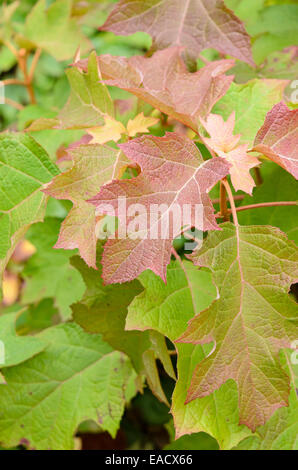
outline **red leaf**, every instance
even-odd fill
[[[194,226],[200,230],[218,229],[212,204],[207,193],[218,181],[228,174],[229,164],[220,158],[212,159],[204,162],[200,153],[195,144],[191,140],[174,133],[168,133],[163,137],[143,136],[120,146],[127,156],[141,167],[142,173],[137,177],[130,180],[114,181],[104,186],[97,196],[88,200],[97,207],[98,214],[103,213],[118,216],[120,225],[117,239],[109,239],[105,246],[103,258],[103,278],[106,283],[121,283],[135,278],[146,269],[150,269],[166,281],[166,268],[170,260],[172,240],[180,234],[182,226],[176,223],[177,217],[175,210],[184,214],[183,226]],[[119,208],[119,197],[125,198],[126,208],[136,203],[143,206],[136,206],[136,210],[131,217],[127,217],[126,210]],[[142,225],[138,238],[133,239],[132,233],[137,222]],[[162,228],[169,226],[169,233],[162,239]],[[201,211],[201,219],[195,218],[195,209]],[[155,220],[150,219],[152,212],[158,214]],[[189,214],[184,213],[186,203],[190,209]],[[128,229],[121,239],[120,234],[126,228]],[[169,220],[168,218],[171,211],[175,216]],[[109,204],[111,209],[107,209],[103,204]],[[163,205],[158,212],[157,205]],[[136,215],[137,210],[141,215]]]
[[[129,58],[106,55],[99,56],[98,61],[101,73],[107,84],[116,86],[132,93],[166,114],[190,127],[196,132],[198,128],[199,118],[207,116],[216,102],[225,95],[233,80],[233,76],[227,76],[223,74],[234,65],[234,60],[224,60],[212,62],[195,73],[188,72],[185,65],[180,56],[181,48],[175,47],[155,53],[151,58],[136,56]],[[82,61],[76,65],[86,69],[87,61]]]
[[[267,114],[264,125],[262,127],[259,131],[256,137],[253,150],[263,154],[281,166],[298,179],[298,156],[297,152],[298,132],[298,109],[290,110],[282,101],[273,107],[271,111]]]
[[[245,30],[243,23],[227,8],[222,0],[148,0],[141,2],[137,0],[121,0],[117,4],[105,23],[100,29],[122,35],[128,35],[140,31],[146,32],[153,37],[153,48],[162,49],[175,45],[186,47],[186,57],[193,61],[197,59],[200,52],[207,48],[214,48],[223,53],[231,55],[250,64],[254,64],[251,53],[250,39]]]

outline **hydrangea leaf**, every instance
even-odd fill
[[[295,45],[297,42],[297,33],[298,9],[297,5],[283,4],[285,5],[272,5],[260,11],[257,21],[249,27],[249,33],[255,37],[253,44],[253,55],[257,64],[261,64],[271,52],[281,50],[288,46]],[[280,18],[284,18],[281,23]]]
[[[124,354],[114,350],[97,335],[88,335],[78,325],[67,323],[50,328],[39,335],[40,339],[48,343],[48,347],[44,351],[20,365],[2,370],[7,384],[0,386],[0,400],[2,405],[0,415],[0,442],[9,447],[25,442],[30,448],[62,450],[74,449],[73,436],[79,424],[87,419],[93,420],[114,437],[117,431],[124,410],[126,394],[131,397],[133,392],[127,389],[135,375],[128,359]]]
[[[14,366],[25,361],[39,353],[46,348],[46,343],[39,338],[28,336],[18,336],[16,332],[16,320],[21,312],[15,313],[8,313],[0,316],[0,343],[4,345],[4,360],[2,363],[0,354],[0,367],[9,367]]]
[[[51,162],[46,152],[30,136],[14,133],[12,134],[6,133],[0,136],[0,214],[1,229],[0,246],[0,280],[8,260],[17,244],[24,235],[30,225],[43,219],[46,205],[46,197],[40,190],[41,186],[49,181],[60,172],[55,165]]]
[[[143,111],[134,118],[129,120],[126,128],[121,122],[114,119],[108,116],[105,117],[105,125],[103,126],[87,129],[88,134],[92,137],[91,143],[105,144],[110,141],[118,142],[124,134],[124,136],[135,137],[139,133],[148,133],[150,127],[158,123],[159,120],[150,116],[144,116]]]
[[[118,216],[119,220],[118,235],[105,244],[103,259],[103,278],[105,283],[120,283],[134,279],[146,269],[150,269],[165,280],[166,276],[166,268],[170,260],[172,242],[181,232],[182,227],[176,227],[168,213],[179,208],[182,215],[184,203],[188,205],[189,209],[184,215],[183,225],[195,226],[200,230],[218,229],[213,206],[207,192],[222,178],[228,174],[229,166],[222,158],[214,158],[204,162],[199,150],[193,142],[187,138],[174,133],[167,133],[164,137],[144,136],[119,145],[127,156],[141,167],[142,173],[137,177],[130,180],[114,181],[102,187],[99,194],[89,200],[97,207],[98,213],[104,213]],[[126,207],[138,208],[132,216],[130,221],[129,212],[118,207],[120,196],[125,198]],[[136,217],[141,217],[142,221],[136,237],[134,230],[140,222]],[[155,220],[148,216],[153,207],[156,214]],[[165,227],[168,227],[168,236],[162,236]],[[120,237],[119,233],[124,227],[126,234]],[[162,164],[164,171],[159,171]],[[197,208],[200,212],[196,218]],[[139,216],[135,213],[140,211]]]
[[[239,145],[241,135],[233,135],[233,132],[235,124],[235,113],[233,112],[225,123],[221,115],[210,114],[205,121],[201,120],[202,123],[210,136],[209,138],[204,137],[203,139],[206,144],[219,156],[226,159],[231,165],[230,172],[231,178],[235,191],[241,190],[251,195],[255,184],[249,170],[259,165],[260,163],[257,158],[251,155],[247,152],[248,148],[248,144]]]
[[[108,116],[105,117],[105,122],[104,126],[89,128],[91,129],[87,129],[87,133],[92,137],[91,143],[95,143],[102,144],[106,143],[110,141],[114,141],[116,142],[121,139],[122,135],[127,133],[126,129],[122,123]]]
[[[241,134],[241,142],[248,143],[252,146],[253,142],[258,131],[264,122],[265,116],[272,106],[281,101],[283,95],[283,91],[287,83],[285,80],[255,79],[243,84],[237,84],[233,83],[226,94],[216,105],[213,110],[214,113],[222,115],[226,121],[233,111],[236,113],[235,132]]]
[[[297,183],[293,176],[270,161],[262,163],[261,174],[264,182],[259,186],[255,188],[253,198],[246,196],[240,205],[249,205],[253,203],[257,203],[281,201],[291,201],[297,189]],[[286,206],[262,207],[255,210],[247,210],[238,213],[238,218],[241,225],[271,225],[279,228],[287,234],[289,239],[294,241],[298,245],[298,228],[297,224],[298,216],[298,202],[296,206]]]
[[[210,63],[195,73],[189,73],[181,58],[181,49],[176,47],[157,52],[150,58],[136,56],[129,58],[106,55],[98,56],[98,63],[103,77],[106,83],[127,90],[159,110],[192,128],[196,131],[198,127],[200,117],[206,117],[214,105],[228,90],[233,78],[223,74],[234,65],[234,60],[223,60]],[[76,66],[86,70],[86,61],[79,61]]]
[[[114,106],[106,85],[100,82],[101,78],[96,58],[96,53],[92,52],[89,58],[85,62],[86,65],[84,73],[79,67],[71,67],[65,71],[71,88],[70,95],[67,102],[56,118],[46,118],[42,117],[34,121],[26,131],[39,131],[49,129],[85,129],[104,125],[106,116],[114,117]]]
[[[97,63],[95,52],[92,52],[88,60],[88,67],[86,73],[83,72],[76,67],[69,68],[66,72],[71,88],[71,93],[67,103],[58,116],[60,123],[59,128],[78,129],[104,125],[104,117],[107,115],[113,118],[114,114],[114,106],[106,85],[100,82],[101,79]]]
[[[166,428],[170,436],[170,443],[165,446],[163,450],[179,450],[183,451],[190,450],[220,450],[217,442],[214,438],[207,434],[201,432],[183,436],[176,440],[175,439],[175,431],[172,422],[166,424]]]
[[[140,375],[145,374],[153,392],[158,398],[168,403],[161,386],[156,365],[156,358],[160,359],[166,371],[173,377],[175,376],[166,346],[164,337],[156,332],[149,332],[125,331],[125,322],[128,306],[136,295],[142,291],[142,287],[137,280],[125,284],[104,286],[100,276],[101,266],[101,260],[103,248],[102,244],[98,242],[97,253],[97,264],[99,272],[92,270],[78,257],[72,258],[72,265],[79,270],[87,287],[86,291],[81,301],[72,306],[74,320],[89,333],[99,333],[103,335],[103,339],[110,344],[113,348],[123,352],[129,356],[136,371]]]
[[[298,135],[298,109],[290,110],[282,101],[274,106],[272,110],[267,115],[263,125],[256,136],[253,150],[263,154],[281,166],[298,179],[298,159],[296,147],[297,147]]]
[[[142,273],[139,278],[145,290],[135,298],[129,307],[126,325],[127,330],[139,330],[144,331],[154,329],[160,333],[166,335],[173,343],[185,330],[188,322],[195,314],[208,306],[216,297],[216,290],[212,283],[210,272],[199,270],[189,261],[183,261],[182,267],[177,261],[172,261],[168,267],[167,274],[167,284],[165,285],[161,279],[149,271]],[[185,435],[203,431],[213,436],[218,442],[222,449],[229,449],[251,433],[245,426],[239,426],[238,401],[237,386],[231,382],[207,397],[201,399],[197,399],[186,405],[185,401],[194,368],[208,353],[210,348],[198,345],[184,344],[175,344],[178,355],[177,364],[178,378],[173,395],[171,412],[173,415],[177,438]]]
[[[293,369],[298,366],[291,365],[291,352],[288,356],[286,352],[282,356],[282,362],[286,362],[287,366],[286,368],[289,374],[293,377],[292,382],[292,386],[289,399],[289,406],[277,410],[276,412],[265,425],[259,428],[254,436],[249,437],[244,440],[237,446],[236,450],[298,450],[298,443],[297,439],[298,433],[298,404],[295,384],[297,375]]]
[[[100,189],[102,185],[118,177],[123,169],[129,162],[121,150],[97,144],[86,144],[72,149],[70,153],[73,160],[73,166],[68,170],[54,178],[51,182],[44,190],[45,193],[57,199],[68,199],[73,202],[74,206],[64,221],[61,227],[61,231],[57,242],[55,248],[73,249],[78,247],[82,257],[88,265],[96,269],[96,236],[95,231],[96,225],[95,208],[86,202],[89,198],[96,195]]]
[[[70,250],[78,248],[81,256],[88,265],[96,269],[96,245],[97,241],[96,232],[96,223],[95,208],[83,200],[74,205],[62,223],[60,229],[59,238],[53,248],[59,249]]]
[[[241,60],[253,64],[251,53],[250,40],[241,21],[227,8],[222,0],[187,0],[183,2],[179,0],[148,0],[141,2],[137,0],[121,0],[116,6],[101,29],[123,35],[128,35],[139,31],[143,31],[151,35],[153,39],[153,48],[163,49],[172,46],[183,46],[186,50],[186,57],[194,62],[202,50],[208,48],[214,48],[223,53],[231,55]]]
[[[255,431],[258,426],[262,426],[278,408],[288,405],[289,386],[290,382],[288,375],[282,369],[279,358],[279,349],[290,347],[297,334],[297,305],[288,294],[291,284],[297,281],[298,267],[298,255],[296,247],[279,229],[265,226],[236,226],[228,223],[221,226],[223,231],[210,233],[202,248],[192,257],[195,265],[210,267],[213,273],[215,283],[219,291],[219,299],[193,319],[179,341],[197,344],[216,342],[212,353],[196,367],[188,393],[187,402],[199,397],[204,397],[216,390],[229,379],[233,379],[238,385],[240,422]]]
[[[72,0],[57,0],[47,9],[46,4],[46,0],[39,0],[31,11],[27,16],[25,25],[24,36],[37,46],[43,49],[58,60],[65,60],[74,56],[79,45],[83,51],[91,49],[91,44],[82,33],[78,24],[75,19],[71,18]]]
[[[149,131],[149,127],[153,126],[159,122],[159,119],[149,116],[144,116],[143,112],[136,116],[132,119],[129,120],[127,124],[127,130],[128,134],[130,137],[134,137],[139,133],[148,133]]]
[[[85,289],[85,285],[79,272],[70,265],[69,258],[75,253],[72,251],[58,250],[52,249],[55,243],[59,232],[60,224],[60,219],[50,218],[46,218],[45,222],[37,224],[31,228],[28,234],[29,239],[37,249],[37,252],[28,260],[24,269],[22,275],[25,280],[25,285],[22,294],[22,304],[28,304],[38,301],[42,298],[50,297],[55,299],[55,304],[64,318],[68,318],[71,314],[70,305],[81,298]]]

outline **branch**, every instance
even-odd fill
[[[2,84],[5,86],[12,85],[25,85],[25,82],[21,80],[14,78],[10,78],[8,79],[2,80]]]
[[[6,40],[2,40],[2,43],[12,52],[14,56],[18,59],[18,52],[16,48],[8,41]]]
[[[24,106],[17,102],[11,99],[5,97],[4,100],[6,105],[7,104],[11,106],[20,111],[20,110],[24,109]]]
[[[27,89],[30,98],[31,104],[36,104],[36,101],[35,96],[30,77],[28,73],[27,66],[27,51],[23,48],[18,51],[18,62],[19,66],[23,73],[25,81],[25,85]],[[38,54],[37,59],[39,56]],[[33,71],[34,73],[34,68]]]
[[[229,212],[227,206],[227,195],[225,186],[223,181],[221,181],[220,184],[220,213],[224,220],[225,221],[229,220]],[[224,179],[226,181],[227,181],[225,177]]]
[[[222,183],[224,186],[226,190],[229,200],[231,206],[231,210],[230,211],[232,212],[234,223],[236,227],[239,227],[238,217],[237,216],[237,212],[231,188],[225,177],[222,181]]]
[[[296,201],[282,201],[278,202],[267,202],[256,204],[249,205],[237,207],[236,210],[237,212],[247,210],[260,208],[265,207],[284,206],[297,206],[298,204],[298,202]]]
[[[238,207],[236,208],[235,206],[235,211],[238,212],[246,210],[262,208],[266,207],[289,206],[297,206],[298,202],[296,201],[281,201],[279,202],[267,202],[243,206]],[[216,214],[216,218],[221,218],[222,214],[220,212]],[[228,212],[231,213],[231,209],[228,209]]]
[[[243,200],[245,196],[243,195],[236,195],[233,197],[234,201],[239,201]],[[215,198],[217,199],[212,199],[212,203],[215,204],[219,204],[220,202],[220,198]]]
[[[41,54],[42,50],[39,48],[37,49],[36,49],[31,65],[28,76],[28,80],[32,83],[34,75],[35,70]]]

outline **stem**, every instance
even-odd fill
[[[281,201],[279,202],[268,202],[242,206],[235,208],[236,212],[245,211],[243,210],[257,209],[259,208],[281,206],[279,207],[286,206],[297,206],[298,202],[296,201]],[[215,217],[217,218],[221,218],[222,217],[221,212],[217,213]],[[232,211],[228,209],[229,213],[230,212]]]
[[[278,202],[268,202],[249,205],[237,207],[237,209],[235,210],[239,211],[237,212],[247,210],[260,208],[265,207],[284,206],[297,206],[298,204],[298,202],[296,201],[282,201]]]
[[[2,43],[12,52],[14,56],[18,59],[18,52],[16,48],[8,41],[4,40],[2,40]]]
[[[10,79],[6,79],[2,81],[2,83],[4,86],[13,85],[25,85],[25,82],[21,80],[14,78],[8,78]]]
[[[24,49],[20,49],[18,52],[18,60],[19,66],[23,73],[25,81],[25,85],[27,89],[30,98],[31,104],[36,104],[36,101],[33,88],[32,86],[32,82],[28,74],[27,65],[27,51]]]
[[[234,198],[234,201],[239,201],[243,200],[245,196],[243,195],[236,195],[232,198]],[[212,202],[214,204],[219,204],[220,202],[220,198],[216,198],[218,199],[213,199]]]
[[[11,99],[5,97],[4,100],[5,100],[5,104],[7,104],[13,107],[18,110],[20,110],[24,109],[24,106],[17,102]]]
[[[229,212],[227,206],[227,194],[225,186],[223,181],[221,181],[220,184],[220,213],[224,220],[225,221],[229,220]]]
[[[227,180],[224,178],[222,181],[227,193],[231,207],[231,211],[233,216],[234,223],[236,227],[239,227],[238,217],[237,216],[237,212],[233,196],[230,186]]]
[[[262,175],[261,174],[260,169],[259,167],[255,167],[254,169],[256,182],[256,185],[259,186],[263,183]]]
[[[29,72],[28,78],[30,82],[31,83],[32,83],[34,75],[35,70],[41,54],[42,50],[39,48],[37,49],[36,49],[31,65]]]

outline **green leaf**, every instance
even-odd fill
[[[58,129],[85,129],[104,125],[105,121],[104,118],[106,115],[114,117],[114,105],[106,85],[100,82],[101,78],[97,62],[96,53],[92,52],[87,62],[88,64],[86,72],[75,66],[68,68],[66,73],[71,89],[70,95],[67,102],[56,118],[46,118],[42,117],[33,122],[27,130],[32,132],[55,128]]]
[[[17,333],[24,335],[25,334],[29,334],[36,333],[40,331],[50,327],[57,323],[59,319],[59,314],[58,310],[54,306],[54,300],[50,298],[43,299],[36,304],[29,305],[18,317],[16,323],[16,327]]]
[[[178,340],[182,342],[197,344],[215,343],[212,353],[197,365],[187,397],[187,402],[199,397],[204,397],[217,390],[231,378],[238,384],[240,424],[245,424],[254,431],[268,420],[277,409],[288,405],[289,386],[290,380],[280,364],[279,351],[290,346],[297,336],[297,305],[288,294],[291,284],[296,281],[298,272],[298,254],[296,246],[279,229],[268,226],[240,226],[227,223],[221,225],[222,231],[209,234],[202,248],[191,256],[196,265],[210,268],[220,296],[210,307],[199,314],[190,322],[186,331]]]
[[[235,133],[242,134],[241,142],[248,142],[251,146],[258,131],[263,124],[267,113],[270,111],[275,104],[282,100],[283,92],[287,82],[282,80],[259,79],[254,79],[245,84],[237,84],[233,83],[224,97],[217,103],[213,109],[213,113],[222,115],[226,121],[234,110],[236,114]]]
[[[78,129],[104,125],[104,115],[114,116],[114,106],[106,85],[100,82],[100,76],[95,52],[92,52],[88,61],[88,69],[86,73],[82,72],[76,67],[69,68],[66,72],[71,88],[71,94],[65,106],[59,114],[60,128],[65,128]]]
[[[284,2],[278,2],[283,4],[275,5],[269,4],[263,0],[251,0],[248,2],[245,0],[226,0],[227,6],[233,9],[237,15],[245,22],[246,29],[253,39],[253,55],[254,59],[257,64],[262,64],[269,54],[275,51],[281,50],[288,46],[296,45],[297,41],[298,6],[290,3],[296,3],[288,0]]]
[[[0,136],[0,221],[1,225],[0,244],[0,280],[7,263],[15,247],[27,230],[30,225],[43,219],[46,203],[46,197],[40,190],[41,186],[50,181],[53,177],[59,173],[58,169],[50,160],[46,152],[29,136],[15,133],[11,134],[5,133]]]
[[[25,442],[30,448],[37,448],[41,450],[54,449],[72,449],[74,445],[73,436],[79,424],[87,419],[93,420],[115,437],[125,407],[125,398],[131,398],[133,394],[132,381],[135,377],[130,362],[124,354],[115,351],[103,341],[100,335],[91,335],[84,333],[78,325],[69,323],[50,328],[39,335],[40,339],[49,343],[47,349],[19,366],[3,370],[7,385],[0,385],[0,442],[9,447]]]
[[[212,283],[210,274],[203,270],[198,270],[190,261],[183,261],[183,269],[176,261],[172,261],[167,270],[167,284],[165,285],[162,280],[149,270],[143,273],[138,277],[146,290],[135,298],[129,307],[129,311],[126,323],[126,330],[141,330],[154,329],[160,333],[165,335],[173,342],[185,331],[188,321],[197,313],[208,306],[216,296],[216,290]],[[237,401],[238,397],[236,385],[231,382],[209,396],[185,405],[186,394],[194,368],[205,356],[210,351],[210,347],[195,346],[190,344],[176,344],[178,355],[177,369],[178,373],[178,378],[172,399],[172,410],[176,431],[176,437],[197,432],[203,431],[211,435],[218,441],[221,448],[228,449],[234,446],[246,436],[250,434],[249,430],[243,426],[238,426],[239,417]]]
[[[166,445],[163,450],[218,450],[219,448],[216,440],[207,434],[202,432],[200,433],[195,433],[188,435],[183,436],[176,440],[174,440],[175,430],[172,422],[166,425],[166,428],[170,435],[171,440],[170,444]]]
[[[142,353],[150,346],[148,334],[143,335],[141,332],[125,332],[125,321],[128,306],[136,295],[142,291],[142,287],[137,280],[127,283],[116,285],[108,285],[104,286],[100,273],[101,269],[100,262],[103,248],[99,242],[97,250],[97,264],[99,271],[89,268],[79,256],[76,256],[71,259],[71,263],[81,274],[87,288],[81,301],[72,306],[73,317],[76,322],[89,333],[99,333],[103,335],[103,339],[110,344],[113,348],[124,352],[131,357],[133,363],[137,371],[140,371],[142,367]]]
[[[295,80],[297,76],[297,70],[296,47],[294,46],[281,51],[273,52],[267,56],[261,67],[255,68],[251,67],[247,64],[239,62],[229,72],[235,76],[234,81],[237,83],[244,83],[255,78],[266,78],[288,80]]]
[[[290,363],[290,359],[286,353],[283,353],[281,361],[286,362],[287,366],[286,368],[290,374],[293,374],[292,387],[289,399],[289,407],[279,409],[266,424],[258,429],[256,435],[248,438],[244,440],[237,446],[236,450],[298,450],[298,404],[295,386],[295,380],[294,371],[292,371],[293,366]]]
[[[130,358],[137,373],[146,375],[149,384],[154,394],[162,401],[168,403],[161,386],[156,365],[156,358],[160,359],[165,369],[171,377],[175,376],[166,346],[164,337],[156,332],[149,332],[125,331],[125,321],[127,314],[127,309],[133,298],[142,291],[142,287],[137,280],[128,283],[113,285],[104,285],[101,276],[102,266],[100,265],[103,247],[99,242],[97,249],[97,260],[98,272],[91,269],[78,257],[72,258],[72,264],[82,275],[87,288],[83,298],[80,302],[72,306],[74,320],[89,333],[101,333],[104,339],[114,348],[127,354]]]
[[[46,5],[46,0],[39,0],[29,14],[26,19],[24,34],[25,38],[28,39],[38,47],[42,48],[58,60],[65,60],[73,57],[79,45],[84,52],[91,48],[91,44],[84,36],[81,32],[79,27],[75,20],[71,18],[72,0],[56,0],[47,10]]]
[[[294,177],[285,170],[276,166],[273,162],[265,162],[262,166],[261,172],[264,182],[259,186],[254,189],[253,198],[247,195],[243,200],[241,205],[247,205],[265,202],[292,201],[297,190],[297,183]],[[288,235],[289,239],[298,243],[298,228],[297,224],[298,216],[298,206],[278,206],[274,207],[267,207],[244,211],[239,213],[238,217],[239,221],[242,225],[270,225],[278,227]]]
[[[60,225],[60,220],[53,218],[47,218],[44,223],[40,223],[31,228],[28,234],[28,238],[32,244],[36,247],[37,251],[28,261],[22,273],[26,283],[22,292],[22,304],[28,304],[38,301],[43,298],[50,297],[54,298],[56,305],[64,319],[68,318],[71,313],[70,305],[81,298],[85,289],[85,285],[79,272],[70,265],[69,258],[74,255],[74,250],[57,250],[53,248],[58,236]]]
[[[25,361],[39,353],[46,348],[46,343],[38,338],[27,336],[18,336],[16,333],[16,320],[20,313],[20,312],[15,313],[10,313],[0,316],[0,344],[3,344],[4,350],[4,360],[2,363],[0,354],[0,367],[9,367],[14,366]]]

